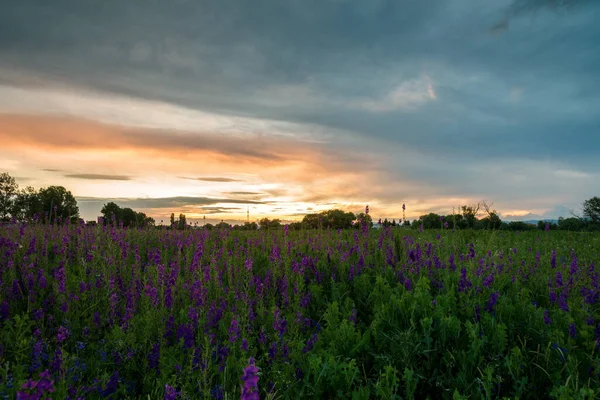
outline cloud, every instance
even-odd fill
[[[42,171],[49,172],[63,172],[63,170],[59,169],[49,168],[46,168],[42,169]]]
[[[152,198],[107,198],[85,197],[77,197],[77,201],[83,203],[99,203],[114,202],[120,205],[133,208],[150,209],[158,209],[162,208],[175,209],[183,207],[194,206],[198,207],[222,204],[263,204],[263,202],[250,200],[227,198],[194,197],[190,196],[174,196],[176,197]]]
[[[131,180],[131,177],[123,175],[117,175],[97,174],[65,174],[64,176],[68,178],[82,179],[87,180],[104,180],[123,181],[127,181]]]
[[[224,177],[179,177],[180,179],[193,180],[199,181],[214,182],[243,182],[243,180],[239,179],[230,178]]]
[[[356,107],[372,112],[389,112],[394,110],[413,109],[430,101],[435,100],[437,96],[432,83],[428,77],[418,79],[405,82],[397,86],[383,97],[379,99],[368,100],[360,101],[355,104]]]
[[[226,192],[226,194],[234,195],[251,196],[256,196],[263,195],[266,193],[257,192],[239,191],[235,191],[231,192]]]
[[[591,195],[593,179],[599,177],[600,119],[600,83],[597,70],[598,2],[573,1],[509,0],[481,5],[473,0],[406,2],[348,0],[323,2],[310,7],[300,2],[284,0],[278,3],[278,19],[272,19],[272,1],[260,0],[250,3],[228,0],[200,5],[196,2],[119,2],[101,13],[86,3],[74,8],[68,0],[56,0],[51,9],[29,2],[10,2],[0,15],[0,111],[13,116],[0,116],[0,163],[31,177],[28,165],[81,165],[83,171],[105,171],[125,159],[117,173],[141,178],[128,182],[111,181],[111,195],[161,197],[165,193],[210,197],[216,193],[251,191],[264,192],[271,200],[293,202],[313,208],[309,201],[355,206],[366,201],[382,212],[396,213],[403,200],[412,202],[411,211],[442,210],[458,202],[490,197],[501,210],[541,212],[558,204],[570,207]],[[252,187],[233,181],[203,181],[203,185],[184,185],[177,177],[222,177],[252,182]],[[101,181],[71,181],[78,193],[100,195]]]

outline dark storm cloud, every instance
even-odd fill
[[[128,181],[132,179],[131,177],[123,175],[96,174],[65,174],[64,177],[71,178],[87,180],[103,180],[124,181]]]
[[[599,27],[592,14],[599,9],[598,2],[518,0],[479,7],[476,2],[463,0],[419,2],[375,1],[258,1],[250,3],[228,0],[217,2],[178,1],[167,4],[160,1],[53,1],[51,6],[41,0],[25,2],[15,0],[4,6],[0,19],[0,47],[8,64],[79,83],[147,98],[160,99],[196,107],[298,121],[317,122],[440,153],[453,152],[479,158],[515,152],[533,158],[557,152],[578,162],[590,157],[600,145],[600,135],[588,134],[597,128],[600,84],[596,71],[600,68]],[[413,112],[398,110],[383,115],[347,107],[355,99],[380,98],[404,81],[418,78],[424,73],[430,75],[438,98]],[[319,92],[303,101],[283,93],[286,106],[280,106],[279,88],[319,88]],[[490,36],[490,28],[504,33]],[[567,129],[572,140],[565,140]],[[455,140],[457,134],[466,140]],[[273,156],[257,153],[258,157]]]
[[[501,196],[518,188],[524,197],[536,193],[539,181],[552,182],[552,170],[539,180],[540,168],[515,181],[505,171],[518,175],[524,160],[560,163],[582,175],[600,173],[600,78],[600,24],[596,23],[600,2],[577,0],[519,0],[482,3],[474,0],[430,1],[355,0],[207,1],[74,1],[9,0],[0,13],[0,67],[95,89],[236,115],[308,123],[355,132],[373,141],[369,150],[390,158],[386,173],[425,183],[444,193],[487,194]],[[182,148],[200,146],[249,157],[279,161],[278,151],[265,152],[263,144],[238,146],[235,141],[200,140],[190,135],[175,136],[157,133],[152,145]],[[578,187],[572,180],[562,184],[577,198],[588,194],[588,181]],[[480,166],[496,163],[494,185]],[[403,164],[404,154],[393,159],[396,149],[407,149],[416,156]],[[352,150],[361,153],[367,149],[358,145]],[[8,79],[9,83],[24,86],[20,81]],[[149,140],[138,138],[133,132],[130,140]],[[420,156],[431,163],[419,163]],[[328,146],[334,148],[343,138]]]

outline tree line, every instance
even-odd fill
[[[460,206],[458,210],[447,215],[428,213],[412,221],[406,220],[378,220],[378,226],[389,227],[400,227],[418,229],[474,229],[523,231],[533,229],[578,231],[591,230],[600,230],[600,197],[594,197],[585,201],[582,206],[582,216],[573,216],[566,218],[559,218],[557,223],[541,221],[534,225],[519,221],[502,221],[498,213],[489,202],[482,201],[474,205]],[[61,186],[51,186],[37,190],[29,186],[21,190],[14,178],[5,172],[0,174],[0,221],[35,221],[44,223],[79,222],[79,210],[76,200],[70,191]],[[363,212],[357,214],[337,209],[333,209],[305,215],[301,221],[287,224],[285,228],[290,230],[311,229],[359,229],[366,223],[370,229],[374,224],[371,215]],[[98,223],[111,224],[124,227],[149,227],[155,225],[155,220],[144,213],[110,202],[103,205]],[[266,230],[281,229],[284,225],[280,219],[263,218],[255,222],[246,222],[241,225],[232,226],[222,221],[216,225],[204,224],[202,228],[209,229],[231,228],[238,230]],[[183,230],[191,227],[187,222],[185,214],[180,214],[177,220],[174,213],[171,215],[169,228]],[[97,221],[89,221],[88,224],[95,224]]]

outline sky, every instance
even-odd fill
[[[424,1],[348,0],[52,0],[5,0],[0,15],[0,170],[13,175],[21,187],[63,185],[76,196],[83,219],[95,219],[104,203],[113,201],[167,221],[171,212],[186,213],[188,220],[237,222],[265,217],[299,221],[304,214],[334,208],[360,212],[367,203],[374,218],[401,218],[403,203],[409,220],[429,212],[449,213],[460,205],[486,200],[507,220],[554,218],[579,212],[583,201],[600,194],[600,4],[591,0],[428,0]]]

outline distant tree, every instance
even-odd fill
[[[580,231],[584,229],[586,225],[585,221],[584,221],[579,218],[573,217],[565,218],[559,217],[558,222],[558,226],[560,230],[573,231]]]
[[[363,222],[367,224],[370,229],[373,225],[372,219],[371,215],[362,212],[355,215],[354,226],[356,228],[361,228]]]
[[[255,222],[246,222],[241,226],[241,230],[252,231],[257,230],[258,228],[258,224]]]
[[[21,221],[33,221],[37,216],[41,216],[43,213],[43,206],[37,191],[33,187],[29,186],[19,191],[13,204],[12,213],[14,218]]]
[[[217,229],[227,229],[231,228],[231,225],[223,221],[219,222],[221,223],[216,224],[214,228]]]
[[[540,220],[537,224],[537,228],[541,230],[546,230],[547,228],[550,230],[554,230],[558,229],[558,225],[556,223],[547,221]]]
[[[336,209],[324,211],[318,214],[320,217],[322,228],[329,229],[348,229],[352,227],[352,223],[355,219],[355,215],[351,212],[346,212],[342,210]]]
[[[434,213],[430,213],[419,217],[419,221],[421,225],[422,222],[424,230],[425,229],[440,229],[442,225],[441,219],[439,214]]]
[[[322,216],[318,213],[311,213],[313,214],[309,214],[305,215],[302,221],[302,225],[307,229],[319,229],[321,226],[322,220]]]
[[[450,214],[446,216],[445,217],[445,221],[449,223],[449,228],[458,229],[466,229],[468,228],[468,224],[466,220],[464,218],[462,214]]]
[[[207,224],[204,224],[203,228],[210,231],[211,230],[213,230],[215,228],[213,224],[209,223],[205,223]]]
[[[149,217],[144,212],[137,212],[129,208],[122,208],[113,202],[105,203],[101,211],[103,218],[104,224],[110,224],[114,222],[125,227],[140,227],[153,226],[155,222],[153,218]]]
[[[405,227],[410,227],[411,225],[410,220],[403,220],[405,221],[401,224]]]
[[[583,202],[583,217],[590,221],[594,224],[600,224],[600,197],[594,197]]]
[[[493,203],[489,203],[485,200],[479,203],[484,211],[486,215],[480,222],[480,226],[484,229],[490,229],[495,230],[500,228],[502,222],[496,210],[492,209]]]
[[[175,215],[173,212],[170,217],[170,223],[171,227],[174,227],[175,223]]]
[[[104,204],[101,210],[101,214],[103,215],[104,219],[104,225],[109,224],[113,222],[113,221],[117,222],[122,220],[122,208],[112,201],[108,203]]]
[[[477,216],[479,213],[480,203],[473,205],[465,205],[461,206],[462,216],[466,223],[467,228],[474,228],[477,221]]]
[[[303,225],[302,226],[302,222],[293,222],[289,224],[289,229],[294,231],[298,231],[302,229]]]
[[[14,205],[18,192],[18,185],[15,179],[5,172],[0,174],[0,221],[8,221],[13,211]]]
[[[177,222],[177,229],[180,230],[185,230],[187,226],[186,217],[183,213],[179,215],[179,218]]]
[[[39,190],[38,195],[44,214],[45,221],[50,223],[71,221],[72,222],[76,222],[79,217],[79,209],[76,200],[70,191],[61,186],[51,186]]]
[[[270,219],[265,217],[265,218],[260,219],[258,223],[260,227],[260,229],[264,229],[268,230],[273,229],[277,229],[281,227],[281,223],[280,219],[276,219],[270,220]]]

